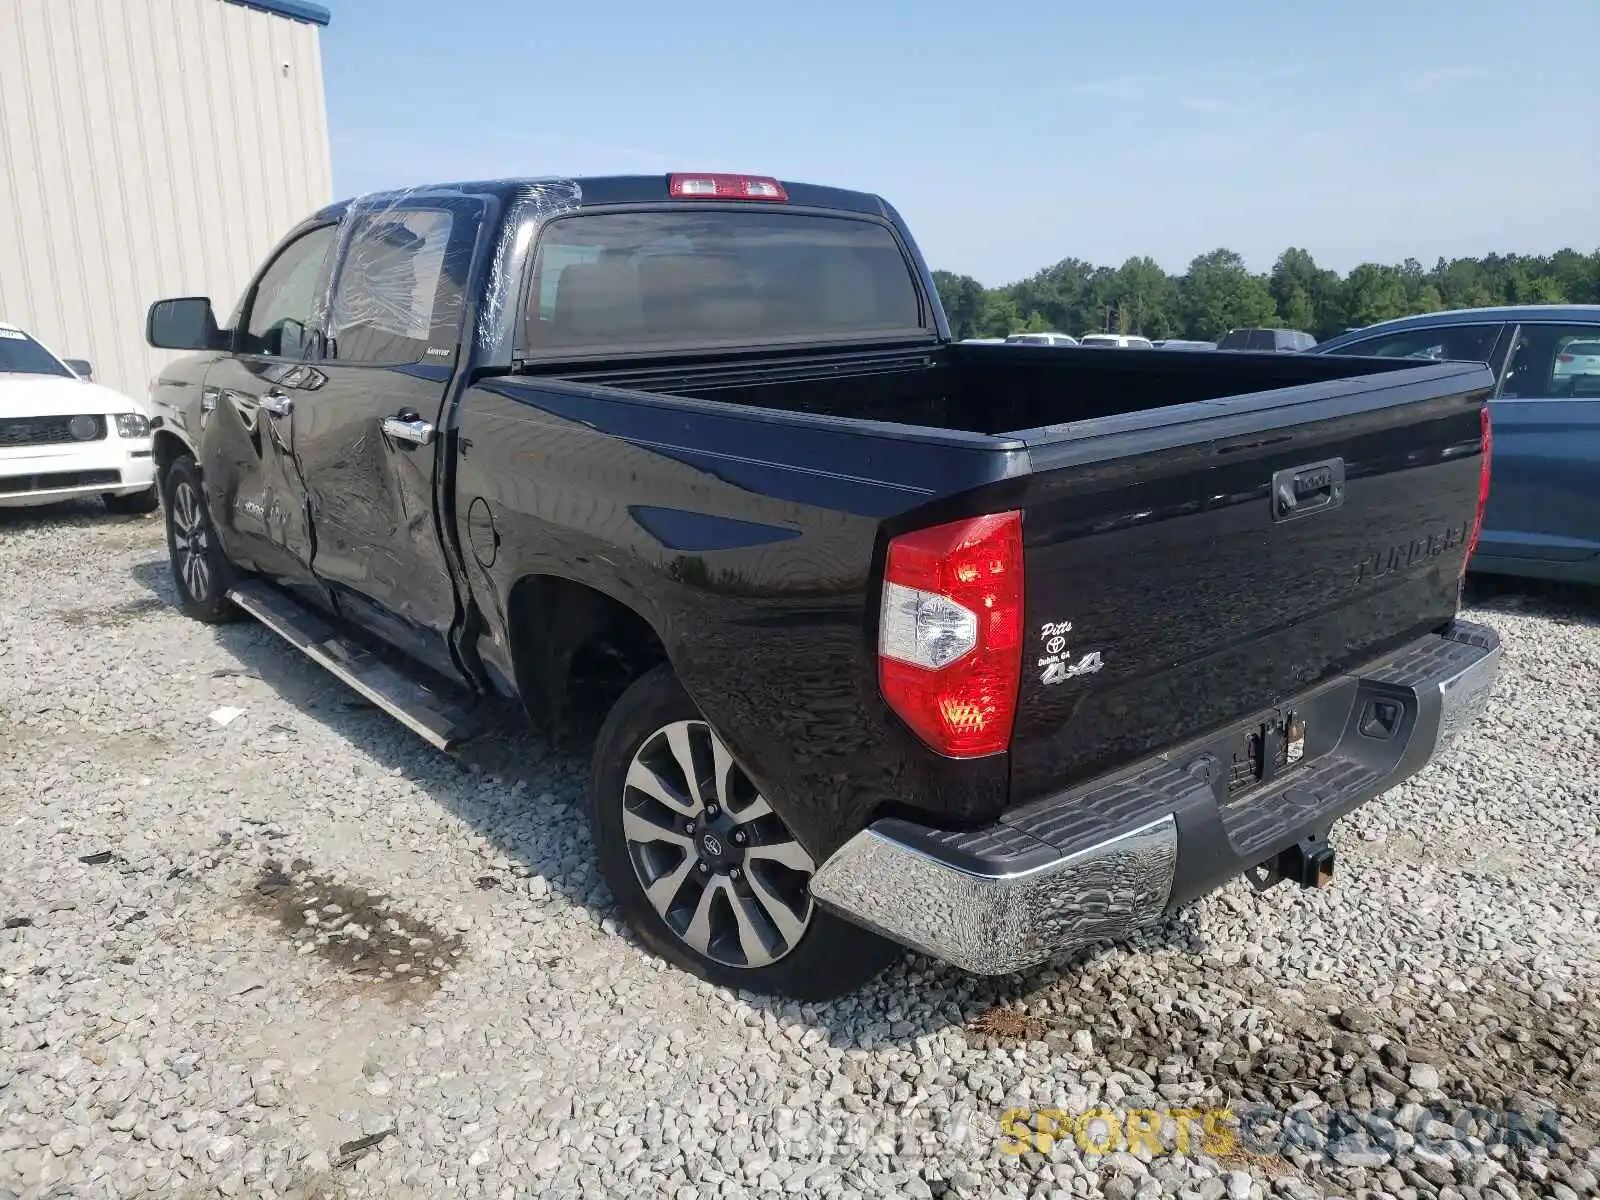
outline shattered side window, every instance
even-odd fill
[[[463,253],[452,247],[453,215],[446,209],[389,209],[357,215],[347,237],[348,249],[338,277],[327,332],[327,358],[337,361],[373,363],[444,362],[453,360],[459,338],[464,278],[471,251],[470,237]]]

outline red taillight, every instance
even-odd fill
[[[1574,356],[1567,354],[1558,354],[1556,357],[1556,361],[1563,364],[1571,364],[1574,360]]]
[[[1490,488],[1491,474],[1492,430],[1489,408],[1486,403],[1480,410],[1481,445],[1479,489],[1476,512],[1462,567],[1463,576],[1477,546],[1482,526]]]
[[[879,632],[879,677],[882,694],[893,710],[932,748],[949,757],[974,757],[1004,751],[1010,744],[1020,682],[1023,608],[1023,562],[1020,512],[1013,511],[958,521],[902,535],[889,542]]]
[[[679,198],[754,200],[785,202],[788,198],[786,191],[775,178],[734,174],[709,173],[705,174],[675,174],[669,177],[669,195]]]

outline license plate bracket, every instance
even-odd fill
[[[1304,759],[1306,728],[1303,718],[1293,712],[1288,712],[1258,725],[1242,734],[1232,754],[1228,784],[1230,797],[1271,781],[1290,770]]]

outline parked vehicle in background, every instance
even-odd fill
[[[1003,343],[1021,345],[1074,346],[1078,345],[1077,339],[1065,334],[1053,332],[1029,332],[1012,334],[1003,339]]]
[[[1507,306],[1443,312],[1393,320],[1337,337],[1314,348],[1313,355],[1354,355],[1434,361],[1459,360],[1487,362],[1497,379],[1490,406],[1493,437],[1493,480],[1480,540],[1469,569],[1477,572],[1600,583],[1600,305]]]
[[[1229,331],[1216,345],[1216,349],[1287,352],[1297,352],[1310,349],[1318,343],[1311,334],[1297,330],[1273,328],[1242,328]]]
[[[1557,347],[1553,376],[1556,382],[1570,381],[1575,393],[1588,390],[1593,380],[1600,376],[1600,341],[1586,341],[1575,338]]]
[[[19,326],[0,323],[0,507],[33,506],[99,495],[110,511],[126,514],[150,512],[158,506],[147,405],[93,382],[89,362],[59,358]]]
[[[1096,348],[1152,349],[1153,345],[1150,340],[1141,336],[1103,333],[1089,333],[1081,336],[1077,343],[1082,346]]]
[[[596,724],[588,812],[598,865],[623,916],[655,953],[722,985],[817,998],[853,988],[908,944],[975,972],[1002,973],[1144,926],[1246,870],[1315,887],[1331,878],[1333,822],[1418,770],[1485,700],[1500,657],[1494,632],[1458,621],[1459,581],[1485,490],[1483,366],[1275,356],[1056,354],[1049,346],[953,344],[932,277],[897,212],[878,196],[759,177],[689,174],[437,185],[331,205],[295,228],[259,271],[225,330],[204,298],[158,301],[148,319],[153,344],[195,351],[164,366],[154,392],[175,596],[189,616],[216,623],[243,609],[438,747],[450,748],[474,729],[465,697],[515,696],[546,731]]]
[[[1213,350],[1217,348],[1217,343],[1212,341],[1184,339],[1157,339],[1152,344],[1155,348],[1177,350]]]

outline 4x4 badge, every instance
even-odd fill
[[[1076,661],[1069,661],[1068,656],[1053,656],[1039,660],[1039,665],[1044,669],[1040,679],[1043,685],[1050,685],[1060,683],[1072,678],[1098,672],[1104,667],[1100,651],[1091,651]]]

